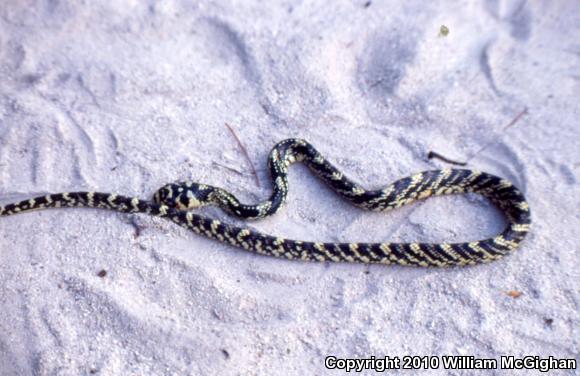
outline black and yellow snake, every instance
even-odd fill
[[[190,182],[168,184],[157,191],[153,201],[107,193],[91,192],[75,192],[51,194],[0,207],[0,217],[40,209],[66,207],[87,207],[113,210],[128,213],[144,213],[168,219],[201,235],[260,254],[297,260],[372,263],[443,267],[457,265],[469,265],[496,260],[516,249],[530,229],[531,220],[529,207],[523,194],[509,181],[487,173],[462,169],[450,169],[427,171],[396,181],[381,190],[366,190],[346,177],[323,157],[312,145],[302,139],[288,139],[276,144],[269,157],[269,168],[273,183],[273,191],[269,199],[257,205],[243,205],[231,194],[221,188]],[[327,243],[291,240],[269,235],[247,228],[238,227],[193,213],[187,209],[209,204],[217,205],[235,216],[243,218],[260,218],[274,214],[286,201],[288,189],[287,168],[294,162],[302,162],[337,193],[355,205],[367,210],[384,211],[400,207],[431,196],[474,192],[487,197],[506,214],[508,224],[502,233],[492,238],[473,242],[432,244],[426,243]]]

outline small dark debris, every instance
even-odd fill
[[[228,351],[224,349],[221,350],[221,351],[225,358],[225,359],[229,359],[230,357],[230,355]]]
[[[132,216],[129,218],[129,222],[131,226],[132,226],[134,230],[134,234],[133,235],[135,239],[139,237],[144,229],[144,227],[140,225],[137,221],[136,216]]]
[[[97,276],[101,278],[103,278],[107,275],[107,271],[103,269],[102,270],[98,272]]]
[[[466,162],[461,162],[450,159],[438,153],[430,150],[427,156],[428,159],[438,159],[443,161],[447,163],[462,166],[466,166]]]
[[[373,3],[371,1],[367,1],[364,5],[364,9],[365,8],[371,7],[369,6]]]
[[[369,275],[370,274],[370,270],[366,269],[368,270],[364,270],[364,274]]]
[[[213,316],[219,320],[223,320],[223,315],[215,309],[213,309],[212,312],[211,312]]]
[[[270,115],[272,114],[269,106],[265,104],[261,104],[261,106],[266,115]]]
[[[553,322],[554,324],[554,319],[550,318],[544,318],[544,322],[547,327],[552,328]]]
[[[445,25],[441,25],[440,27],[439,36],[446,37],[449,33],[449,28],[446,26]]]
[[[373,88],[377,86],[383,82],[384,80],[381,78],[379,79],[378,80],[374,82],[369,84],[369,88]]]
[[[97,370],[92,368],[92,369],[89,370],[89,373],[92,374],[96,374],[98,371]]]

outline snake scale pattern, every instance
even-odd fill
[[[241,204],[237,198],[223,189],[193,182],[172,183],[161,188],[155,193],[153,201],[107,193],[91,192],[74,192],[51,194],[0,207],[0,217],[41,209],[68,207],[85,207],[105,209],[126,213],[143,213],[167,219],[198,234],[238,247],[261,254],[294,260],[396,264],[427,267],[443,267],[461,265],[472,265],[496,260],[516,249],[530,229],[531,219],[529,206],[523,194],[509,181],[484,172],[462,169],[447,169],[422,172],[399,180],[380,190],[367,190],[352,181],[330,163],[310,143],[300,139],[288,139],[278,143],[270,153],[268,164],[273,183],[273,191],[269,199],[256,205]],[[397,208],[431,196],[468,193],[472,192],[485,196],[504,212],[508,221],[505,230],[494,238],[462,243],[328,243],[291,240],[262,233],[249,228],[242,228],[194,213],[190,209],[205,205],[216,205],[237,217],[249,219],[261,218],[274,214],[285,204],[288,191],[288,167],[295,162],[301,162],[338,194],[358,207],[366,210],[385,211]]]

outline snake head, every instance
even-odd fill
[[[209,204],[210,200],[211,187],[193,182],[181,182],[168,184],[162,187],[155,193],[153,198],[155,203],[162,204],[181,210],[197,208]]]
[[[164,204],[171,207],[174,207],[175,205],[173,194],[173,188],[174,184],[167,184],[156,191],[153,197],[153,201],[157,204]]]

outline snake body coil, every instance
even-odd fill
[[[86,207],[106,209],[128,213],[144,213],[168,219],[201,235],[264,255],[308,261],[354,262],[443,267],[457,265],[469,265],[496,260],[516,249],[530,229],[531,220],[529,207],[523,194],[507,180],[482,172],[459,169],[425,171],[397,181],[380,190],[367,190],[348,179],[335,167],[323,158],[319,152],[305,140],[289,139],[276,144],[269,157],[269,168],[273,183],[273,192],[268,200],[257,205],[243,205],[232,195],[223,189],[192,182],[168,184],[157,191],[153,202],[114,194],[94,192],[75,192],[52,194],[0,207],[0,217],[40,209],[66,207]],[[290,164],[300,161],[304,164],[341,196],[360,208],[376,211],[384,211],[400,207],[431,196],[474,192],[487,197],[507,215],[508,223],[504,231],[493,238],[465,243],[327,243],[290,240],[231,225],[193,213],[187,209],[209,204],[217,205],[233,215],[243,218],[260,218],[274,214],[285,202],[288,190],[287,170]]]

